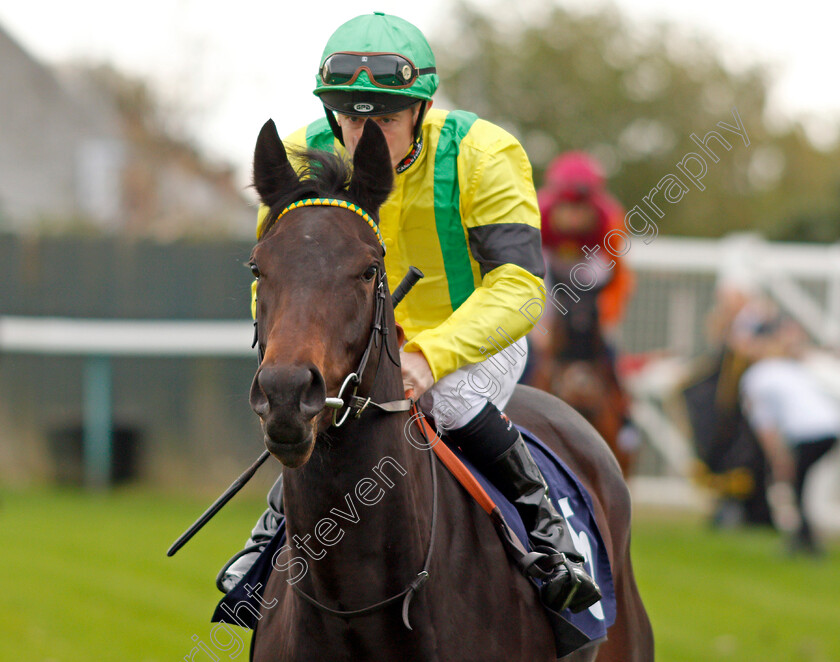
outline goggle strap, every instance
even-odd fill
[[[343,147],[344,145],[343,136],[343,132],[336,119],[333,112],[324,104],[324,110],[329,124],[332,131],[334,135],[338,140]]]
[[[417,120],[415,124],[414,131],[414,142],[417,143],[420,139],[425,112],[428,104],[427,100],[424,99],[420,101],[420,106]]]

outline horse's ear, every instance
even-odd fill
[[[283,194],[298,185],[299,178],[290,163],[283,143],[279,136],[274,122],[270,118],[263,126],[258,137],[254,153],[253,176],[253,183],[263,203],[271,207],[279,194]]]
[[[379,126],[373,121],[367,120],[362,135],[355,149],[353,161],[354,170],[348,191],[352,198],[368,212],[375,213],[387,199],[393,187],[394,173],[387,141]]]

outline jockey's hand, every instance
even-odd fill
[[[400,358],[402,375],[406,396],[418,400],[434,383],[434,378],[430,367],[422,352],[418,351],[405,352],[400,350]]]

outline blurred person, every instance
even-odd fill
[[[570,265],[585,263],[592,267],[597,276],[599,322],[603,333],[609,337],[621,321],[634,286],[634,279],[623,257],[611,242],[606,243],[607,235],[613,230],[625,233],[623,206],[607,191],[604,170],[595,158],[583,152],[568,152],[557,157],[549,164],[543,185],[538,192],[541,220],[541,232],[547,268],[547,280],[555,280],[566,273]]]
[[[517,428],[501,413],[525,366],[524,360],[497,377],[499,388],[491,394],[478,392],[467,377],[467,369],[485,361],[487,338],[501,329],[525,353],[524,335],[532,326],[519,310],[525,301],[542,298],[544,266],[540,249],[539,212],[528,158],[514,136],[468,112],[432,110],[432,98],[438,86],[434,55],[425,37],[415,26],[397,17],[378,13],[356,17],[338,28],[328,40],[317,69],[315,93],[323,104],[326,117],[294,132],[286,140],[286,145],[330,150],[351,159],[367,121],[376,122],[384,133],[396,173],[394,189],[380,211],[379,227],[387,247],[385,261],[390,283],[394,287],[410,266],[417,266],[426,276],[394,312],[407,340],[400,353],[405,390],[418,400],[418,406],[513,503],[524,522],[533,546],[543,553],[552,574],[540,592],[546,606],[581,611],[601,599],[598,586],[585,569],[565,520],[549,499],[547,484]],[[279,480],[269,494],[269,510],[261,517],[246,548],[224,568],[217,583],[224,592],[231,589],[253,563],[257,553],[278,528],[283,489]],[[464,412],[452,407],[452,393],[469,406]],[[261,234],[268,210],[264,206],[259,213],[257,235]]]
[[[619,410],[620,424],[616,430],[598,429],[611,444],[618,455],[627,453],[627,462],[621,462],[626,475],[630,458],[639,446],[639,434],[629,417],[630,402],[617,371],[617,355],[614,336],[634,287],[634,278],[623,257],[627,247],[614,234],[625,235],[624,208],[607,190],[603,168],[595,158],[583,152],[571,151],[560,155],[548,165],[543,186],[538,191],[544,259],[547,267],[546,284],[549,293],[559,283],[575,293],[575,298],[564,299],[558,294],[566,311],[547,305],[542,320],[551,331],[547,334],[532,332],[528,337],[535,350],[531,381],[533,385],[555,393],[568,401],[572,394],[563,392],[562,377],[555,374],[554,356],[570,361],[601,362],[606,369],[604,373],[614,395],[608,406]],[[585,269],[585,275],[576,280],[575,270]],[[583,382],[571,374],[568,379]],[[594,423],[595,412],[588,418]],[[613,427],[605,422],[603,428]]]
[[[739,404],[738,385],[742,374],[750,362],[750,349],[755,339],[755,331],[763,321],[776,316],[779,312],[775,303],[762,293],[755,271],[746,260],[748,246],[744,246],[744,240],[737,237],[723,246],[724,254],[716,285],[714,302],[706,317],[706,335],[721,363],[721,377],[717,400],[720,406],[729,409]]]
[[[713,491],[718,499],[711,520],[715,526],[729,527],[746,525],[773,525],[766,487],[766,461],[761,447],[745,417],[739,393],[740,378],[750,362],[747,351],[751,343],[752,331],[770,303],[760,295],[760,286],[746,256],[749,247],[742,238],[736,237],[725,242],[712,305],[705,320],[709,350],[703,355],[691,361],[690,375],[681,388],[697,460],[693,477],[699,484]]]
[[[744,350],[752,362],[741,377],[740,390],[745,412],[766,456],[773,481],[791,486],[799,525],[788,540],[789,552],[821,553],[803,502],[803,494],[808,475],[815,464],[836,445],[840,427],[840,412],[836,404],[802,363],[803,334],[797,326],[776,314],[757,323]]]

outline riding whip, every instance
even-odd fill
[[[167,556],[172,556],[187,542],[251,479],[258,469],[266,460],[270,455],[269,451],[265,450],[251,466],[232,483],[229,487],[171,546],[167,552]]]

